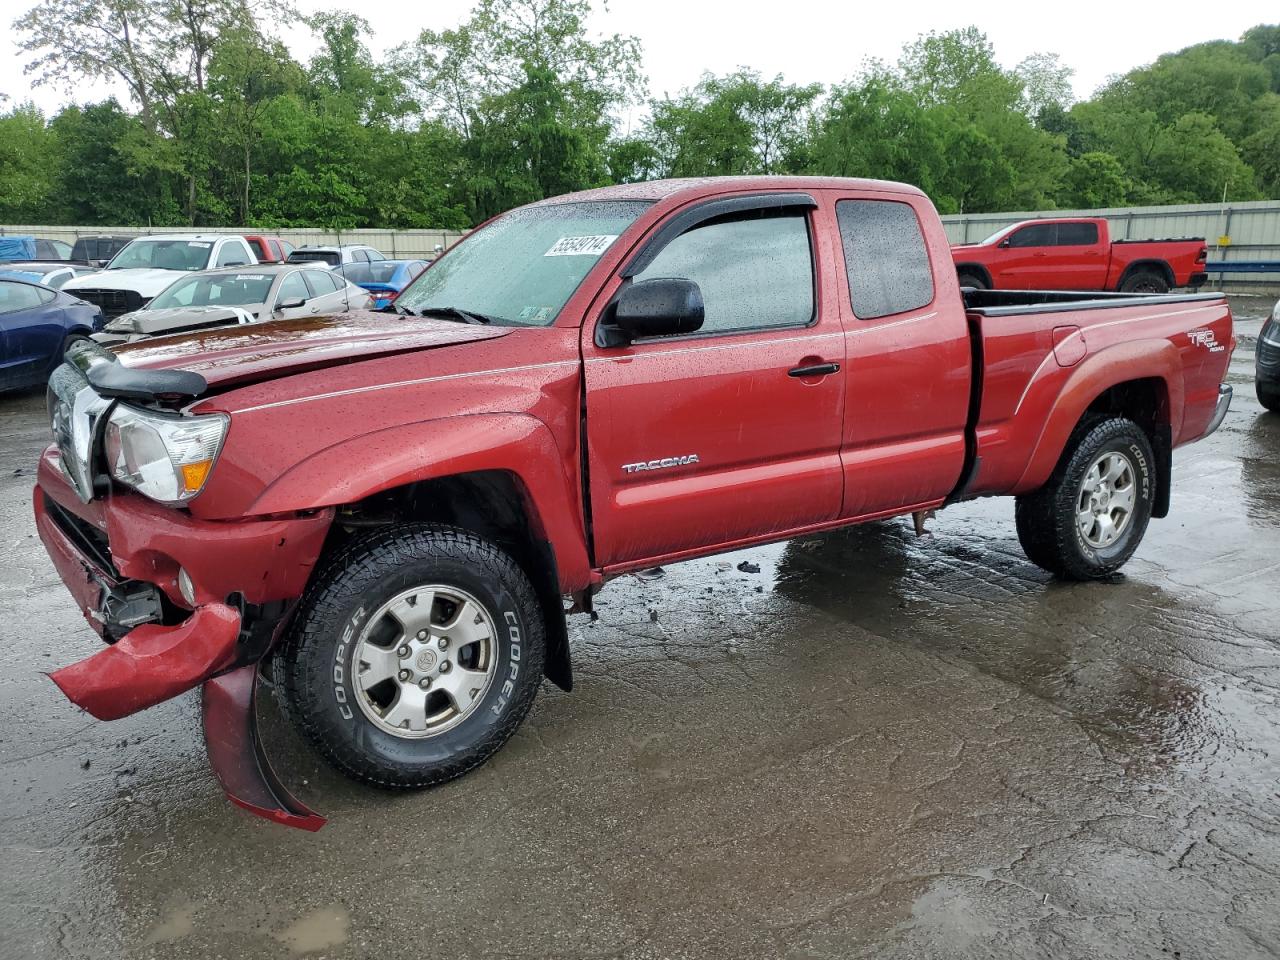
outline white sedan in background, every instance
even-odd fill
[[[290,319],[368,309],[374,304],[371,294],[320,265],[270,264],[199,272],[177,280],[154,297],[146,307],[115,318],[94,339],[109,345],[131,342],[152,336],[275,319]]]

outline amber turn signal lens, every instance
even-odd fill
[[[203,487],[212,466],[213,460],[203,460],[194,463],[182,464],[181,469],[185,490],[189,492],[197,492]]]

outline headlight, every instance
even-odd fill
[[[124,405],[118,405],[108,419],[105,431],[105,452],[108,471],[113,478],[162,503],[173,505],[182,503],[196,496],[204,486],[224,439],[229,421],[225,415],[218,414],[188,417],[163,415]]]
[[[108,322],[104,329],[111,332],[133,333],[138,331],[137,319],[133,313],[122,315]]]

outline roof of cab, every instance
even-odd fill
[[[895,182],[869,179],[807,176],[724,176],[659,180],[603,187],[558,196],[539,201],[534,206],[580,201],[663,200],[685,193],[692,197],[747,191],[844,189],[865,190],[923,196],[923,192],[914,186]]]

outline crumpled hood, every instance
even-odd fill
[[[364,311],[295,319],[284,319],[169,335],[157,340],[145,340],[115,349],[122,363],[132,367],[184,369],[198,373],[212,386],[260,381],[271,377],[345,363],[351,361],[496,338],[509,334],[512,328],[492,328],[437,319]]]
[[[242,322],[242,316],[254,320],[262,308],[261,304],[241,307],[179,307],[154,310],[150,309],[134,311],[111,320],[105,328],[112,332],[136,333],[153,335],[209,325],[220,321],[233,324]]]
[[[134,291],[146,299],[154,297],[180,277],[187,275],[189,271],[148,268],[132,268],[134,269],[105,270],[73,279],[64,284],[63,290],[74,293],[78,289],[102,289]]]

